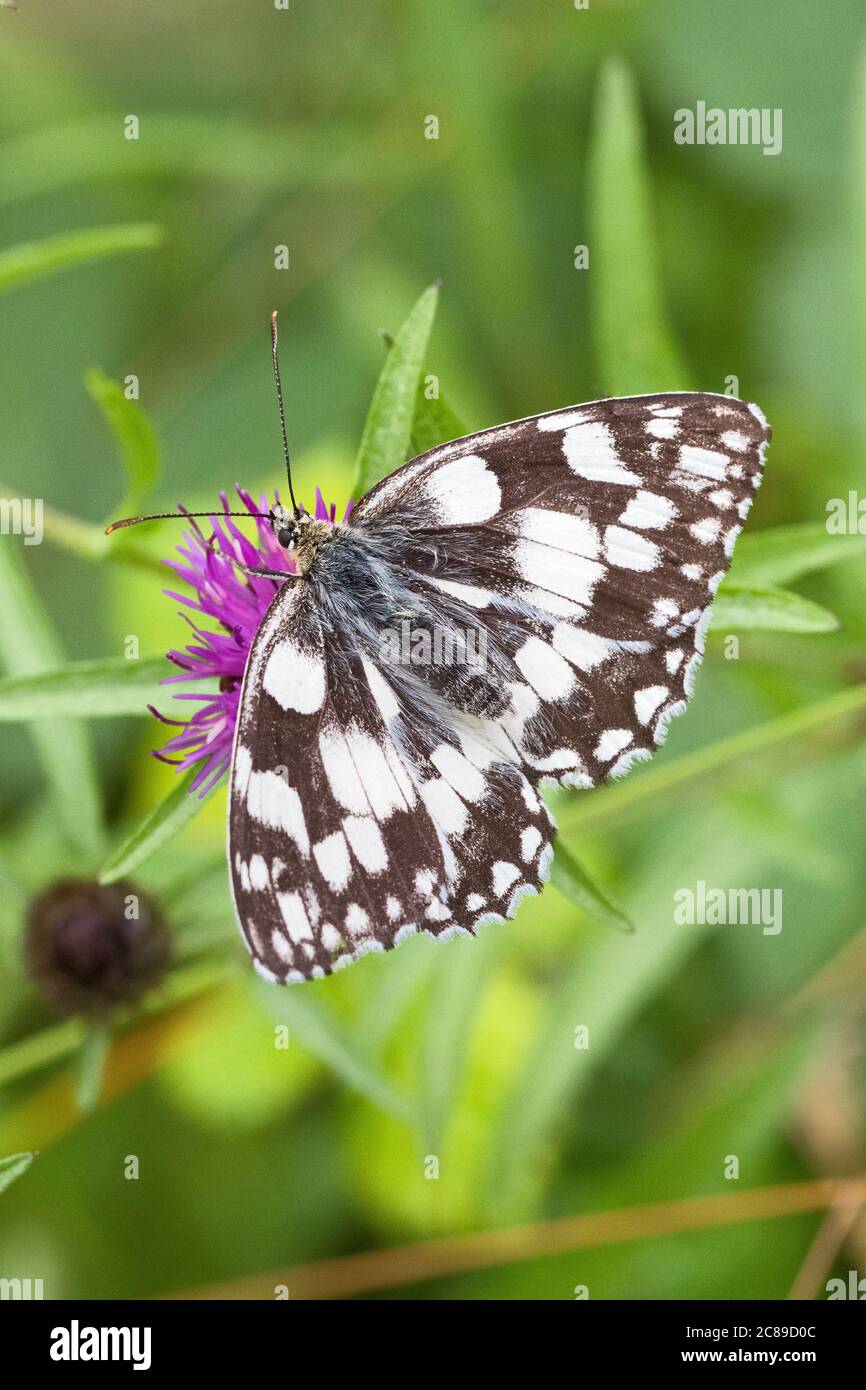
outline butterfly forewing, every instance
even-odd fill
[[[539,889],[550,863],[554,828],[536,788],[547,779],[588,787],[650,754],[690,694],[711,602],[760,479],[768,428],[757,408],[721,395],[677,394],[600,401],[482,432],[437,449],[405,465],[362,500],[349,527],[336,527],[307,574],[279,591],[253,644],[242,691],[230,801],[230,857],[236,906],[248,945],[262,973],[275,980],[305,979],[421,929],[438,936],[473,929],[481,919],[510,915],[523,893]],[[448,659],[439,659],[436,643],[444,633]]]

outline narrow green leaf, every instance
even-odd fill
[[[590,286],[592,293],[592,328],[599,387],[611,395],[689,389],[692,381],[680,357],[665,311],[637,93],[630,73],[619,60],[611,60],[603,67],[596,96],[589,158],[590,250]]]
[[[411,429],[411,450],[414,457],[445,443],[461,438],[468,433],[465,426],[438,390],[436,396],[431,396],[432,385],[425,367],[422,372],[417,389]],[[396,339],[386,332],[382,337],[389,349],[393,348]]]
[[[44,505],[42,513],[44,537],[87,562],[106,560],[110,562],[130,565],[145,569],[164,578],[166,569],[154,553],[125,538],[122,544],[108,545],[104,528]],[[21,491],[0,482],[0,500],[20,499]]]
[[[307,1049],[327,1065],[347,1086],[363,1095],[380,1108],[404,1120],[411,1120],[411,1108],[407,1100],[396,1091],[384,1077],[359,1054],[352,1035],[324,1003],[292,987],[281,989],[269,985],[259,987],[257,991],[271,1016],[285,1023]]]
[[[140,510],[145,497],[157,480],[160,472],[159,450],[155,432],[146,414],[135,400],[128,399],[122,386],[95,367],[85,373],[85,383],[89,394],[101,411],[115,438],[127,482],[127,491],[116,512],[122,516],[137,514]]]
[[[747,586],[725,582],[719,590],[712,609],[712,626],[716,631],[749,630],[767,630],[806,633],[837,631],[841,624],[834,614],[817,604],[790,591],[774,587],[753,585]]]
[[[430,998],[426,1009],[420,1071],[420,1100],[425,1152],[440,1154],[447,1123],[465,1075],[465,1059],[473,1024],[497,953],[502,949],[503,934],[495,930],[481,934],[475,941],[455,941],[441,944],[441,957],[435,968]]]
[[[462,438],[467,432],[464,425],[442,396],[432,399],[427,396],[428,387],[426,381],[422,380],[418,388],[411,432],[411,453],[416,456],[447,442]]]
[[[556,1130],[576,1123],[576,1103],[625,1028],[676,972],[704,939],[700,933],[676,923],[673,907],[674,886],[706,873],[709,878],[715,865],[723,863],[726,876],[748,871],[760,853],[759,841],[748,837],[732,844],[725,836],[723,815],[710,813],[677,840],[632,887],[642,930],[632,935],[600,933],[590,940],[560,981],[545,1013],[540,1032],[503,1108],[493,1147],[493,1166],[489,1183],[490,1205],[498,1219],[522,1219],[535,1209],[549,1171],[552,1138]],[[585,1045],[578,1046],[577,1028],[585,1029]]]
[[[145,714],[147,703],[170,706],[170,697],[158,684],[166,675],[168,668],[164,655],[148,655],[136,660],[127,660],[122,657],[72,663],[31,676],[0,679],[0,722],[32,721],[69,716],[95,718]],[[200,685],[203,692],[208,688],[205,682]]]
[[[360,132],[357,123],[316,122],[291,125],[248,120],[236,109],[224,113],[188,114],[149,109],[142,123],[140,141],[123,140],[121,120],[115,112],[67,116],[58,122],[40,123],[18,133],[9,132],[0,151],[0,207],[77,186],[128,179],[140,180],[178,178],[188,187],[210,179],[232,190],[276,190],[280,196],[311,182],[343,188],[369,179],[370,156],[396,180],[417,177],[417,152],[414,140],[398,140],[390,124],[375,138],[375,154],[371,153],[370,131]]]
[[[866,556],[866,535],[831,535],[823,523],[804,523],[770,528],[763,531],[748,533],[739,538],[728,579],[736,585],[785,585],[809,573],[846,561]]]
[[[0,1194],[29,1168],[36,1154],[32,1152],[22,1152],[0,1159]]]
[[[15,1082],[67,1057],[79,1050],[84,1042],[85,1028],[82,1017],[76,1016],[50,1026],[0,1048],[0,1087]],[[229,969],[224,961],[208,959],[184,964],[175,969],[162,984],[147,995],[138,1012],[142,1019],[154,1016],[222,983]]]
[[[196,771],[193,767],[186,773],[168,795],[152,809],[141,823],[110,856],[99,874],[99,881],[104,884],[111,883],[131,872],[153,855],[169,840],[173,838],[196,816],[208,798],[189,793],[189,789]]]
[[[866,683],[860,683],[805,707],[796,709],[669,762],[657,763],[624,781],[596,789],[589,795],[580,795],[559,813],[560,834],[567,837],[586,825],[596,826],[611,818],[618,819],[630,810],[653,797],[680,790],[692,783],[706,784],[707,777],[747,758],[751,764],[764,753],[792,740],[801,740],[812,732],[829,728],[836,722],[851,718],[866,709]]]
[[[89,1022],[87,1027],[79,1056],[75,1084],[75,1101],[78,1112],[83,1115],[91,1113],[97,1105],[111,1042],[110,1028],[103,1020]]]
[[[97,227],[64,233],[34,242],[24,243],[0,252],[0,293],[65,269],[88,262],[102,260],[120,254],[157,247],[162,240],[162,230],[154,224],[119,224],[114,226]]]
[[[409,454],[418,385],[438,302],[438,285],[434,284],[423,292],[396,336],[383,366],[366,419],[357,461],[352,496],[362,497],[373,485],[405,462]]]
[[[635,926],[626,913],[616,906],[569,850],[558,840],[551,869],[551,882],[563,895],[590,917],[628,933],[635,932]]]
[[[49,784],[63,825],[71,841],[91,860],[101,852],[103,829],[96,765],[88,732],[82,725],[68,719],[50,719],[35,722],[31,732],[44,773]],[[13,539],[3,538],[0,542],[0,661],[9,675],[15,677],[29,676],[63,665],[64,655],[50,618],[31,584]]]

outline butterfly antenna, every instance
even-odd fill
[[[300,516],[300,510],[295,499],[292,482],[290,455],[287,436],[283,395],[278,356],[278,329],[277,325],[278,311],[274,310],[271,317],[271,331],[273,366],[278,402],[280,422],[287,473],[288,487],[294,512],[296,518]]]
[[[144,522],[165,519],[185,520],[192,519],[208,519],[230,517],[253,519],[274,520],[273,514],[269,512],[265,513],[244,511],[224,511],[219,508],[208,512],[193,513],[185,510],[162,513],[144,515],[121,519],[110,524],[105,529],[105,534],[111,534],[117,530]]]

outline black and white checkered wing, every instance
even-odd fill
[[[358,508],[356,523],[372,527],[393,525],[396,517],[410,518],[403,562],[412,566],[418,584],[429,594],[446,595],[463,609],[463,622],[479,622],[487,632],[489,649],[501,654],[512,669],[499,672],[510,697],[504,711],[479,717],[486,736],[505,738],[532,783],[548,778],[583,787],[620,774],[662,742],[670,720],[684,710],[700,661],[712,597],[729,566],[734,544],[760,482],[769,429],[759,408],[725,396],[697,392],[604,400],[485,431],[439,448],[411,462],[371,491]]]
[[[538,890],[547,874],[556,829],[537,791],[546,778],[583,787],[620,774],[660,743],[670,719],[684,709],[699,664],[710,605],[759,481],[769,431],[759,409],[731,398],[702,393],[604,400],[476,434],[425,454],[383,481],[360,502],[349,525],[334,527],[306,575],[280,589],[253,643],[242,690],[230,795],[230,862],[238,918],[257,967],[269,980],[292,981],[323,974],[369,950],[386,949],[411,932],[472,932],[481,920],[511,916],[522,894]]]
[[[507,916],[522,891],[539,889],[549,859],[553,832],[549,813],[523,773],[464,730],[461,742],[448,709],[417,700],[395,671],[393,684],[359,637],[356,624],[334,625],[335,610],[313,586],[288,582],[276,596],[252,647],[242,692],[229,799],[230,873],[238,920],[257,969],[268,980],[290,982],[323,975],[369,951],[386,949],[419,929],[440,936],[467,929],[483,915]],[[455,914],[455,891],[460,888],[462,913]]]

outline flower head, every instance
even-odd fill
[[[30,971],[45,996],[64,1013],[102,1014],[118,1003],[135,1003],[145,991],[158,983],[169,961],[170,945],[167,927],[153,900],[125,881],[103,886],[94,880],[63,879],[52,884],[30,903],[24,946]]]
[[[266,516],[257,516],[255,541],[244,535],[230,515],[226,493],[220,493],[221,511],[212,516],[213,534],[209,541],[194,520],[178,548],[182,560],[165,562],[195,591],[193,597],[167,590],[167,595],[193,613],[218,622],[218,630],[202,627],[199,618],[186,615],[195,639],[184,648],[171,650],[167,657],[180,671],[163,683],[217,678],[220,688],[207,694],[179,693],[176,698],[200,705],[187,721],[171,720],[151,709],[158,720],[179,730],[154,756],[183,770],[201,763],[189,789],[204,796],[229,769],[243,675],[252,641],[283,580],[247,574],[231,563],[230,557],[249,568],[265,568],[291,575],[297,571],[291,553],[280,545]],[[269,512],[268,500],[262,495],[258,507],[248,493],[239,486],[235,491],[250,515]],[[335,524],[336,505],[327,506],[317,488],[315,518]],[[347,521],[353,507],[350,502],[343,519]]]

